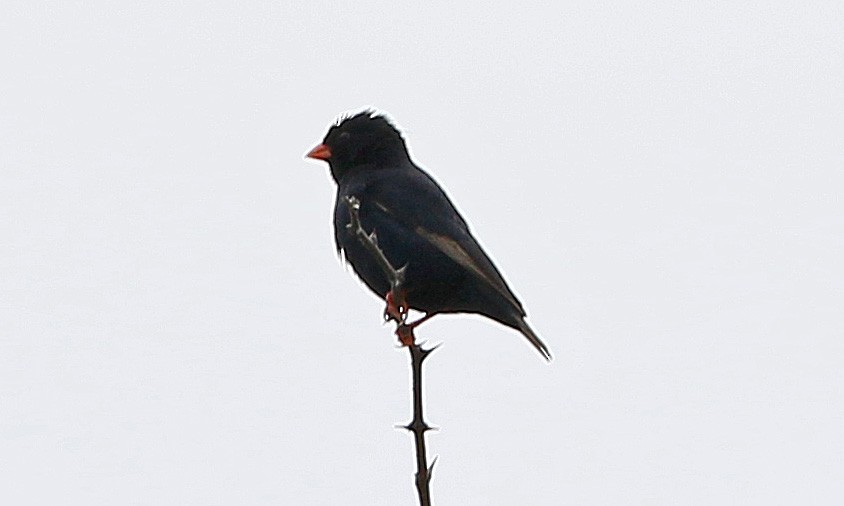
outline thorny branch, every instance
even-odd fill
[[[412,324],[406,324],[408,306],[404,298],[403,287],[405,270],[406,266],[395,269],[378,246],[376,232],[368,233],[362,227],[359,216],[360,202],[357,197],[345,197],[351,220],[347,226],[355,235],[361,243],[373,256],[390,282],[390,291],[387,295],[387,307],[385,311],[385,319],[397,322],[396,334],[403,345],[408,347],[411,357],[413,384],[413,420],[403,427],[414,434],[417,470],[415,477],[415,482],[421,506],[430,506],[430,479],[436,459],[428,467],[425,437],[425,433],[433,429],[423,420],[422,363],[435,348],[425,349],[416,343],[413,330],[422,320]]]

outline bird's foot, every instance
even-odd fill
[[[406,320],[409,308],[408,307],[403,293],[399,293],[396,297],[392,290],[387,293],[385,298],[386,302],[386,306],[384,312],[384,317],[386,321],[393,320],[403,325]]]
[[[395,333],[399,340],[402,345],[408,347],[415,345],[414,327],[410,325],[404,324],[400,324],[396,329]]]
[[[415,343],[414,329],[435,315],[437,313],[429,313],[413,322],[409,323],[401,323],[397,328],[395,333],[403,346],[413,346]]]

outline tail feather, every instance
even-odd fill
[[[532,329],[524,319],[520,319],[519,322],[518,329],[530,342],[543,356],[549,363],[553,359],[550,350]]]

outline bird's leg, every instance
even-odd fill
[[[386,321],[393,320],[402,325],[403,325],[407,318],[408,311],[408,307],[403,293],[395,294],[393,290],[389,290],[385,296],[386,306],[384,312],[384,317]]]
[[[413,331],[414,327],[405,324],[401,324],[397,326],[395,333],[399,340],[402,345],[406,347],[411,347],[415,345],[415,337]]]
[[[396,335],[403,346],[415,346],[415,340],[414,329],[418,326],[434,316],[437,313],[427,313],[422,317],[415,321],[410,323],[403,323],[399,324],[396,330]]]
[[[402,290],[391,289],[385,296],[386,306],[384,313],[385,321],[393,320],[397,322],[396,335],[403,346],[411,346],[415,344],[415,339],[413,333],[414,326],[410,326],[405,323],[407,319],[409,309]]]
[[[414,328],[418,326],[431,318],[437,314],[433,312],[431,313],[427,313],[422,317],[415,321],[405,325]]]

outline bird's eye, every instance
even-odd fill
[[[339,139],[348,139],[350,136],[351,135],[347,132],[343,132],[339,134]]]

